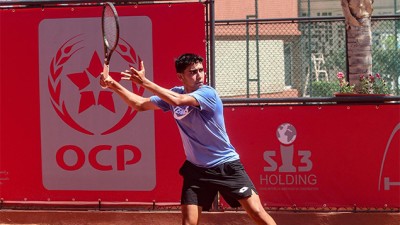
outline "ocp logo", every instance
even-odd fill
[[[84,36],[80,34],[64,42],[57,50],[49,65],[48,87],[53,108],[61,119],[72,128],[85,134],[94,135],[94,132],[103,130],[104,126],[109,126],[109,124],[101,123],[90,123],[92,117],[98,117],[97,120],[101,120],[106,115],[98,115],[107,113],[116,114],[108,120],[113,122],[113,126],[100,133],[103,135],[115,132],[123,127],[133,119],[137,112],[127,106],[115,107],[115,102],[113,98],[113,92],[109,90],[99,89],[99,77],[102,70],[102,62],[97,51],[93,51],[87,66],[83,64],[83,68],[73,67],[77,70],[64,74],[65,68],[68,64],[72,57],[78,57],[81,51],[87,50],[83,47],[84,40]],[[126,68],[129,66],[137,66],[139,59],[131,45],[122,39],[116,51],[126,62]],[[137,95],[143,95],[144,89],[133,84],[131,88]],[[121,77],[118,72],[111,72],[111,76],[119,82]],[[73,84],[67,92],[61,93],[61,89],[68,86],[62,82],[69,82],[69,85]],[[119,117],[118,121],[114,120]],[[99,111],[103,108],[102,112]]]
[[[152,190],[155,185],[155,171],[154,120],[152,112],[139,114],[134,110],[126,105],[118,96],[108,89],[102,89],[99,84],[99,77],[102,70],[102,64],[104,56],[101,34],[100,18],[68,18],[64,19],[45,19],[39,25],[40,93],[41,134],[42,142],[42,163],[43,183],[46,188],[52,190]],[[119,73],[131,66],[137,67],[142,58],[146,63],[146,75],[152,80],[152,31],[151,22],[148,17],[120,17],[121,32],[120,42],[112,57],[110,65],[111,75],[116,81],[120,81]],[[121,82],[127,89],[139,95],[145,95],[144,89],[130,82]],[[140,38],[133,34],[133,30],[141,32]],[[124,29],[124,24],[129,25],[129,29]]]

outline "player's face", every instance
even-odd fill
[[[187,67],[183,73],[178,73],[178,77],[183,83],[184,88],[185,86],[185,91],[188,93],[192,92],[196,90],[201,86],[204,84],[204,78],[205,74],[204,69],[202,63],[196,63]]]

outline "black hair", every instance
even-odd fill
[[[179,58],[175,60],[175,64],[176,72],[179,73],[183,73],[186,68],[190,65],[203,62],[203,58],[201,56],[191,53],[184,53],[186,54],[182,54]]]

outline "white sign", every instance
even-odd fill
[[[102,70],[104,55],[101,28],[101,22],[100,18],[74,18],[44,19],[39,26],[39,63],[41,143],[43,186],[49,190],[124,190],[145,191],[154,189],[156,182],[154,114],[150,112],[138,113],[122,101],[119,96],[108,89],[102,89],[99,84],[99,77]],[[120,17],[120,42],[110,61],[110,71],[114,79],[120,80],[120,72],[132,66],[137,68],[141,59],[146,63],[146,74],[149,79],[153,78],[152,24],[150,19],[144,16],[136,17]],[[140,95],[150,95],[141,87],[124,80],[120,82],[130,90]]]

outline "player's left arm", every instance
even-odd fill
[[[110,75],[105,78],[102,73],[101,76],[100,83],[102,87],[107,87],[111,89],[121,97],[124,102],[134,109],[138,111],[140,111],[155,110],[160,109],[157,105],[152,102],[150,98],[146,98],[138,95],[128,90],[119,83],[114,80]]]
[[[145,70],[144,65],[142,60],[139,70],[137,70],[131,66],[130,70],[120,73],[123,75],[122,79],[131,80],[136,83],[140,85],[154,94],[158,96],[163,100],[169,104],[175,106],[185,105],[190,106],[199,106],[198,101],[193,97],[187,94],[180,94],[160,86],[157,84],[149,80],[145,76]]]

